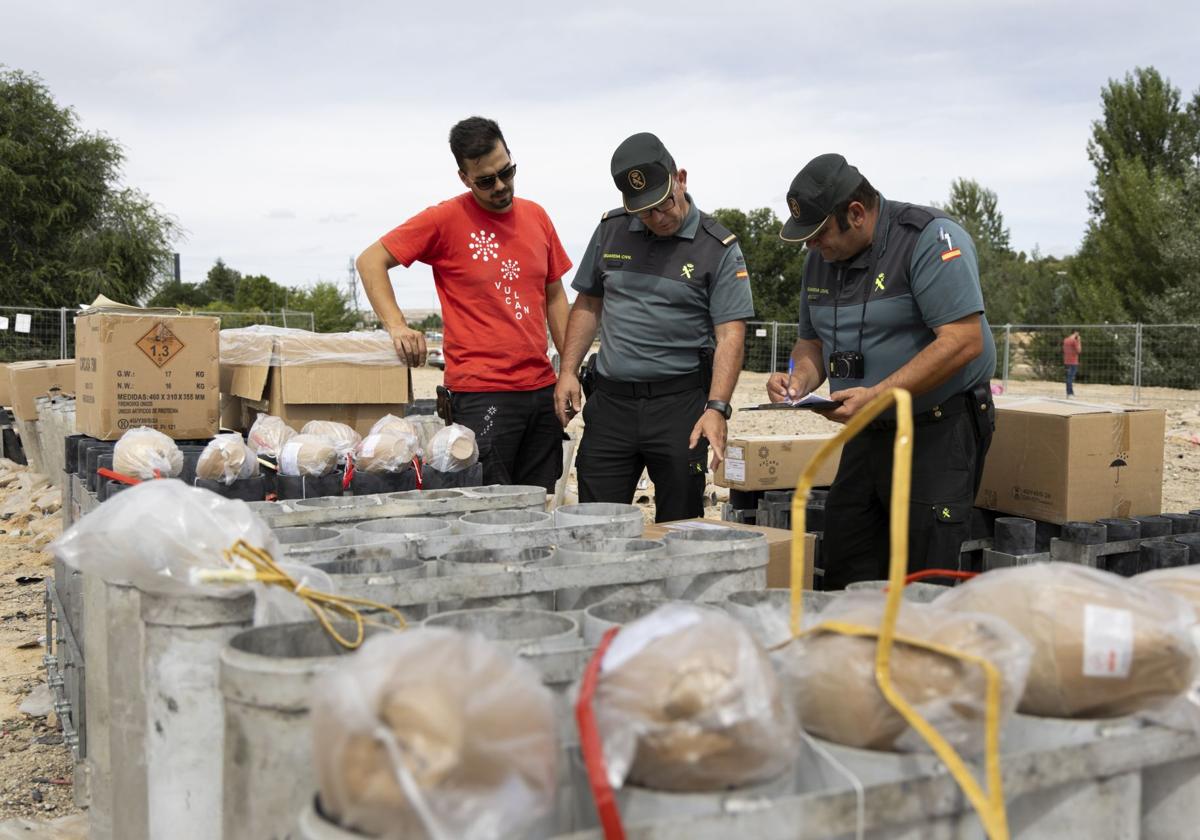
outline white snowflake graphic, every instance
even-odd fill
[[[494,233],[488,233],[481,230],[477,233],[473,232],[470,235],[471,241],[468,245],[472,252],[472,259],[481,259],[485,262],[498,258],[499,244]]]
[[[506,259],[501,263],[500,272],[503,279],[507,281],[512,282],[518,278],[520,271],[519,261],[512,259]]]

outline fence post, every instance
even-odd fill
[[[771,358],[771,372],[773,373],[777,371],[777,349],[778,327],[778,322],[772,322]]]
[[[67,311],[65,307],[60,307],[60,359],[67,359]]]
[[[309,332],[315,332],[315,313],[309,311],[309,317],[310,323]]]
[[[1143,350],[1142,342],[1143,332],[1143,325],[1139,321],[1135,326],[1134,370],[1133,383],[1133,404],[1140,404],[1140,391],[1142,376]]]
[[[1009,387],[1010,359],[1011,333],[1011,324],[1006,324],[1004,330],[1004,346],[1002,370],[1002,382],[1003,392],[1007,395]]]

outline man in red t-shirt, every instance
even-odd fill
[[[475,431],[486,484],[535,484],[552,491],[562,471],[562,429],[555,416],[553,394],[557,378],[547,355],[547,323],[556,348],[562,348],[569,308],[560,278],[572,267],[546,211],[536,203],[513,196],[516,168],[498,125],[493,120],[473,116],[452,127],[449,140],[466,192],[423,211],[383,236],[360,255],[356,264],[372,307],[392,337],[398,356],[411,366],[425,364],[426,348],[423,333],[408,326],[387,276],[390,268],[419,261],[431,265],[444,321],[445,385],[451,390],[453,419]]]
[[[1064,339],[1062,343],[1063,362],[1065,367],[1066,381],[1066,394],[1069,398],[1074,396],[1073,386],[1079,362],[1079,356],[1081,352],[1081,340],[1080,333],[1076,330]]]

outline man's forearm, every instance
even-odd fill
[[[902,388],[917,396],[927,393],[941,385],[981,353],[983,345],[972,340],[973,337],[961,330],[939,332],[933,341],[907,363],[874,387],[876,394],[891,388]]]
[[[387,272],[392,267],[390,257],[380,243],[376,242],[361,254],[356,261],[356,266],[371,306],[385,328],[407,327],[407,322],[405,317],[399,306]]]
[[[577,297],[570,311],[563,346],[560,350],[561,362],[560,367],[562,371],[577,371],[598,330],[603,302],[601,298],[580,293]]]
[[[564,353],[570,308],[567,301],[565,292],[560,281],[554,283],[547,287],[547,322],[553,344],[561,359]]]
[[[741,370],[744,353],[745,322],[741,321],[732,321],[715,326],[716,344],[713,361],[713,369],[708,399],[730,402]]]

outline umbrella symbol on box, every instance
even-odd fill
[[[1127,457],[1127,453],[1122,452],[1108,465],[1112,468],[1116,468],[1117,471],[1115,483],[1119,484],[1120,474],[1120,468],[1128,466],[1128,462],[1124,459]]]

